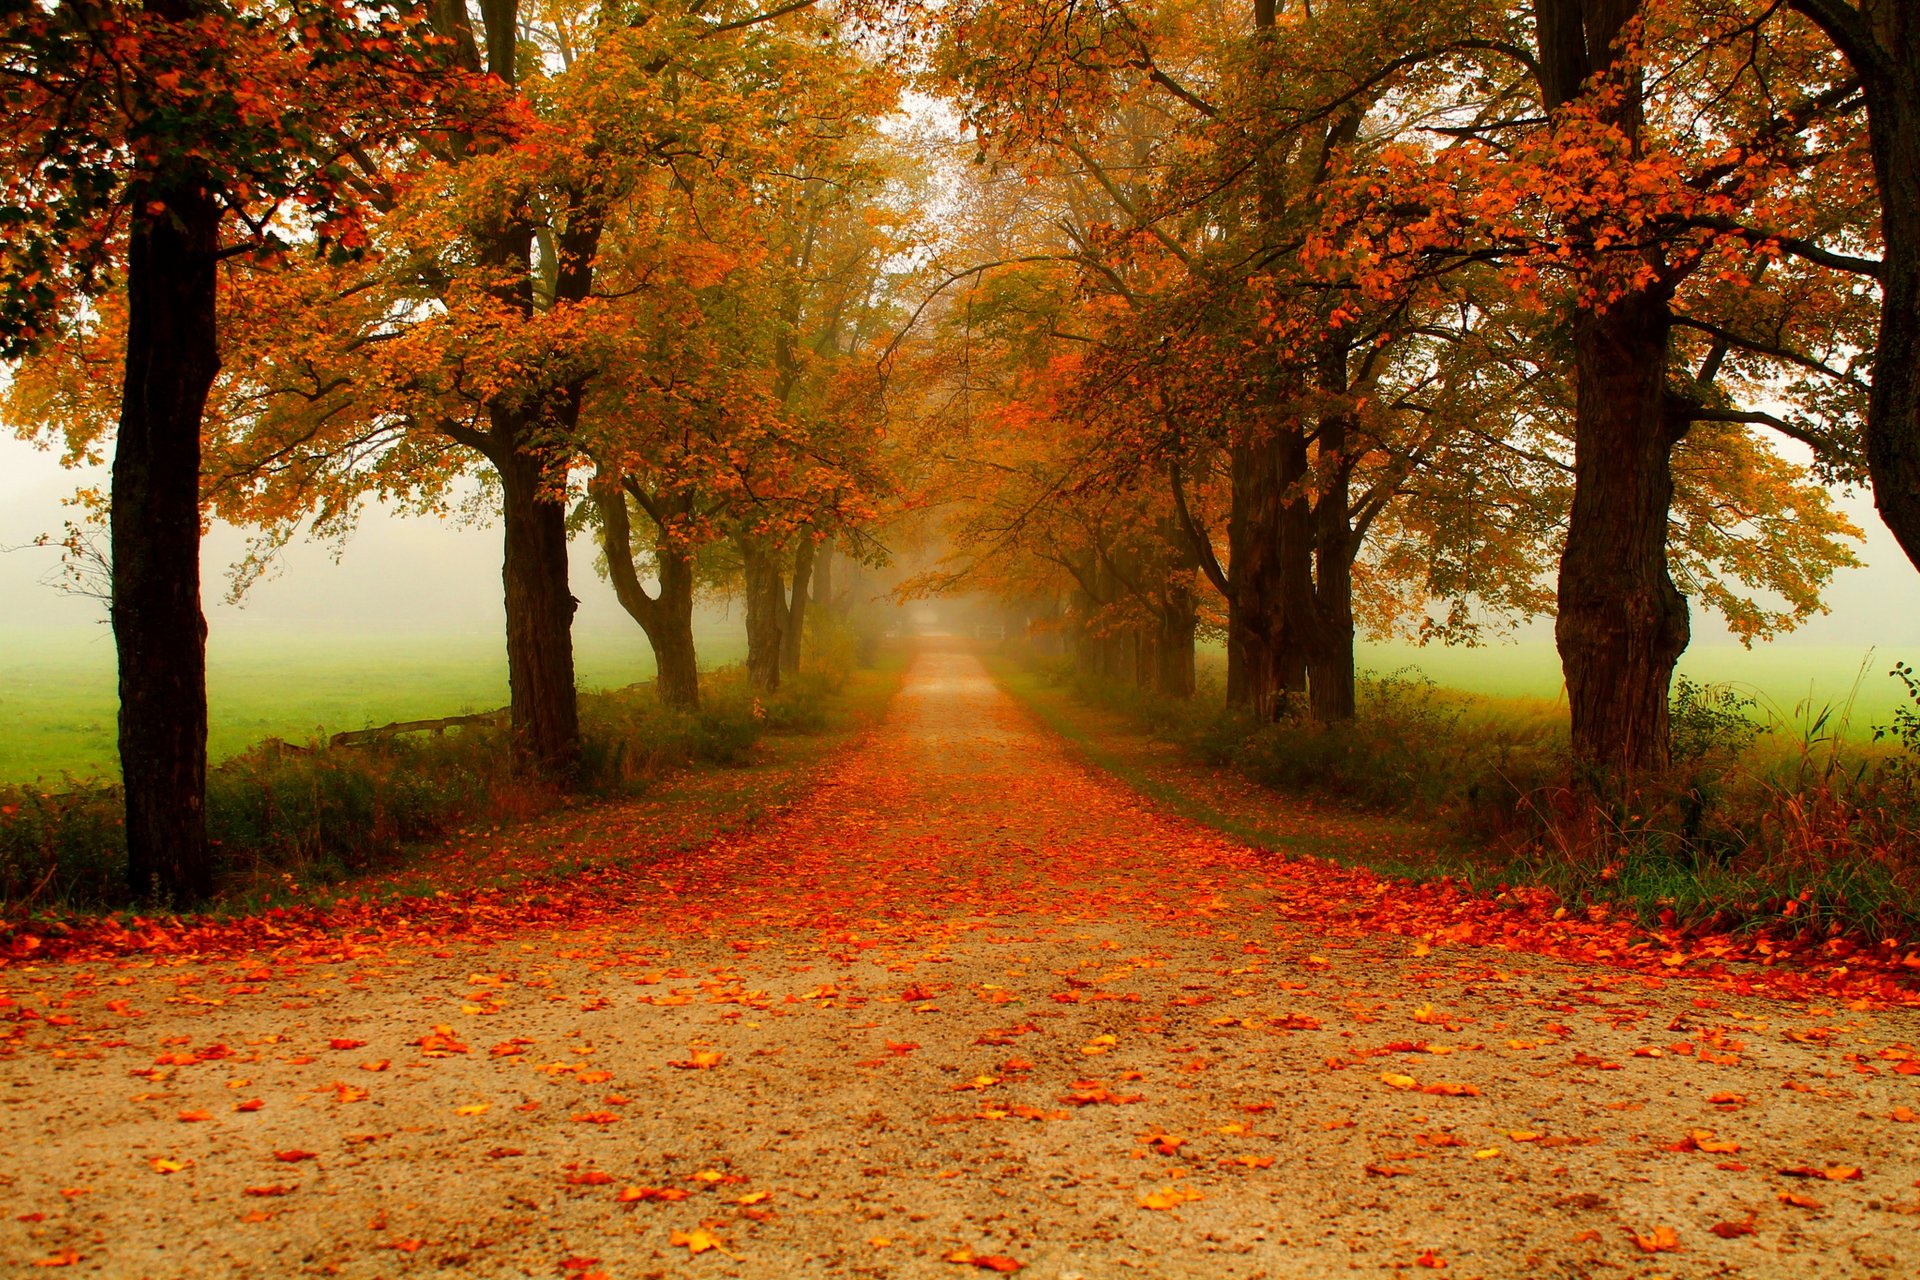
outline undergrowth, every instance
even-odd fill
[[[755,696],[738,668],[702,675],[702,706],[691,712],[663,706],[648,685],[581,695],[582,747],[580,772],[571,794],[514,776],[505,726],[466,727],[435,736],[395,736],[353,746],[262,744],[209,770],[206,815],[218,877],[224,884],[284,876],[309,884],[330,884],[391,860],[404,848],[476,823],[500,824],[523,820],[579,797],[605,799],[641,794],[667,774],[693,766],[736,767],[747,763],[768,732],[815,733],[828,726],[835,697],[846,677],[841,641],[770,697]],[[69,779],[64,788],[0,784],[0,908],[10,915],[30,910],[82,910],[125,906],[125,848],[118,787]]]
[[[1204,682],[1191,700],[1177,700],[1054,665],[1042,673],[1082,701],[1118,711],[1201,762],[1230,769],[1277,791],[1313,796],[1364,811],[1407,816],[1482,851],[1495,878],[1550,887],[1567,903],[1611,902],[1633,906],[1647,921],[1719,930],[1768,925],[1879,938],[1920,936],[1920,680],[1903,663],[1894,669],[1910,698],[1867,742],[1849,729],[1850,707],[1763,708],[1731,687],[1677,680],[1670,706],[1673,766],[1665,777],[1625,789],[1578,770],[1570,758],[1564,708],[1547,702],[1485,698],[1448,691],[1410,672],[1362,676],[1355,720],[1324,726],[1293,715],[1266,722],[1224,705],[1218,689]]]

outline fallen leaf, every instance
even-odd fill
[[[455,1114],[461,1116],[476,1116],[484,1114],[490,1109],[490,1103],[477,1103],[460,1106],[455,1108]]]
[[[670,1245],[686,1247],[691,1255],[697,1255],[709,1250],[717,1250],[727,1253],[719,1239],[703,1229],[696,1229],[691,1232],[685,1232],[675,1229],[670,1234],[669,1241]]]
[[[273,1152],[273,1159],[282,1162],[293,1163],[317,1158],[317,1153],[300,1149],[285,1150]]]
[[[203,1110],[181,1111],[176,1118],[181,1122],[196,1122],[209,1121],[214,1118],[211,1113]]]
[[[724,1054],[718,1051],[707,1051],[693,1050],[687,1060],[670,1060],[668,1066],[685,1070],[709,1069],[720,1064],[724,1058]]]
[[[334,1050],[350,1050],[366,1046],[368,1042],[364,1040],[345,1038],[334,1038],[329,1041],[329,1047]]]
[[[1784,1176],[1800,1178],[1820,1179],[1833,1182],[1860,1180],[1863,1175],[1862,1169],[1855,1166],[1832,1165],[1820,1167],[1802,1165],[1781,1168],[1777,1171]]]
[[[1674,1228],[1667,1226],[1659,1226],[1649,1235],[1645,1235],[1629,1232],[1638,1248],[1647,1253],[1671,1252],[1680,1250],[1679,1238]]]
[[[34,1262],[33,1266],[43,1268],[54,1268],[71,1266],[83,1260],[83,1256],[74,1250],[68,1249]]]
[[[1179,1187],[1169,1187],[1162,1190],[1149,1193],[1138,1198],[1138,1203],[1141,1207],[1153,1210],[1165,1210],[1174,1208],[1181,1204],[1203,1198],[1202,1193],[1194,1189]]]
[[[660,1202],[676,1202],[686,1199],[691,1193],[681,1188],[658,1188],[642,1186],[630,1186],[623,1189],[616,1197],[618,1202],[627,1203],[643,1201]]]
[[[163,1174],[169,1174],[181,1171],[188,1167],[187,1162],[169,1158],[152,1158],[151,1165],[156,1172]]]
[[[980,1269],[1003,1273],[1012,1273],[1023,1269],[1024,1265],[1008,1256],[995,1254],[981,1255],[973,1253],[970,1249],[960,1248],[943,1255],[943,1260],[952,1263],[972,1266]]]
[[[1432,1249],[1427,1249],[1415,1259],[1415,1265],[1422,1267],[1436,1269],[1442,1269],[1448,1266],[1446,1262],[1438,1257]]]
[[[1754,1218],[1750,1216],[1747,1220],[1739,1222],[1724,1221],[1716,1224],[1709,1228],[1712,1233],[1723,1239],[1731,1239],[1755,1234]]]

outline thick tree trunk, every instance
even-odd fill
[[[656,694],[668,705],[691,710],[699,705],[697,659],[692,632],[693,568],[690,557],[669,545],[665,530],[656,526],[655,558],[660,578],[657,596],[647,595],[634,563],[626,494],[600,476],[592,492],[600,518],[602,545],[617,600],[646,634],[656,662]]]
[[[220,211],[212,199],[196,189],[146,188],[135,192],[127,273],[129,315],[123,392],[111,479],[112,620],[118,657],[120,755],[124,788],[128,886],[135,898],[165,904],[194,904],[212,893],[212,868],[205,827],[206,736],[205,625],[200,602],[200,469],[202,416],[218,366],[216,271]]]
[[[568,586],[566,509],[558,494],[551,492],[539,459],[515,449],[492,459],[501,478],[504,543],[503,573],[513,750],[517,768],[561,783],[570,779],[577,769],[580,747],[576,689],[570,627],[577,603]],[[495,436],[523,440],[526,428],[503,421],[507,412],[495,410]]]
[[[746,627],[748,642],[747,669],[750,686],[758,692],[770,693],[778,690],[781,673],[782,640],[786,625],[787,603],[779,556],[752,539],[739,542],[744,565]]]
[[[811,539],[803,537],[795,553],[795,565],[781,646],[780,666],[784,675],[795,675],[800,671],[805,621],[811,579],[816,557],[816,547]]]
[[[1639,292],[1627,294],[1603,313],[1581,312],[1574,321],[1576,366],[1575,493],[1559,577],[1556,639],[1566,677],[1575,757],[1604,770],[1629,775],[1665,769],[1668,759],[1668,700],[1672,671],[1690,636],[1686,602],[1669,577],[1666,542],[1673,487],[1670,456],[1679,434],[1668,417],[1665,387],[1670,322],[1665,299]]]
[[[1913,564],[1920,567],[1920,7],[1907,0],[1870,4],[1852,0],[1792,0],[1793,6],[1823,28],[1849,60],[1860,81],[1867,106],[1870,142],[1881,209],[1883,252],[1879,280],[1883,305],[1874,356],[1865,441],[1868,467],[1876,508]]]
[[[663,557],[661,561],[660,625],[648,634],[657,664],[656,690],[667,705],[689,710],[696,709],[700,701],[698,668],[693,629],[693,575],[691,562],[683,557]]]
[[[1889,4],[1887,22],[1899,30],[1894,52],[1895,82],[1870,100],[1870,128],[1882,206],[1883,262],[1881,275],[1882,309],[1872,376],[1865,450],[1876,509],[1913,564],[1920,568],[1920,17],[1909,5]]]
[[[1279,716],[1308,686],[1308,650],[1300,626],[1300,598],[1310,602],[1313,585],[1311,517],[1304,496],[1288,502],[1289,492],[1306,472],[1306,446],[1294,424],[1284,424],[1267,438],[1238,442],[1233,449],[1233,509],[1226,524],[1234,595],[1226,609],[1229,634],[1227,701],[1246,707],[1265,720]]]
[[[1665,545],[1673,491],[1671,452],[1686,426],[1672,410],[1666,389],[1671,320],[1667,293],[1632,280],[1648,262],[1597,262],[1593,286],[1612,300],[1603,311],[1580,305],[1572,317],[1575,371],[1574,496],[1559,574],[1556,640],[1567,684],[1575,758],[1609,778],[1662,771],[1669,761],[1668,702],[1672,671],[1689,638],[1687,605],[1670,578]],[[1621,60],[1621,37],[1639,9],[1638,0],[1535,0],[1544,104],[1554,112],[1587,93],[1637,152],[1642,110],[1639,72]]]

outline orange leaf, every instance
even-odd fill
[[[696,1229],[690,1233],[674,1229],[670,1235],[670,1244],[687,1248],[691,1255],[697,1255],[706,1251],[720,1248],[719,1239],[703,1229]]]
[[[1196,1190],[1178,1187],[1169,1187],[1162,1190],[1149,1193],[1138,1198],[1137,1202],[1141,1207],[1152,1210],[1166,1210],[1174,1208],[1183,1203],[1202,1199],[1202,1194]]]
[[[1650,1235],[1631,1234],[1638,1248],[1644,1252],[1651,1253],[1678,1251],[1680,1247],[1677,1233],[1672,1227],[1660,1226]]]
[[[202,1110],[181,1111],[176,1119],[181,1122],[196,1122],[209,1121],[213,1119],[212,1113]]]
[[[1455,1097],[1462,1096],[1480,1096],[1480,1090],[1475,1085],[1450,1082],[1438,1082],[1421,1087],[1420,1092],[1427,1095]]]

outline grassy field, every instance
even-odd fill
[[[413,718],[430,718],[500,708],[508,699],[503,637],[493,634],[398,634],[229,630],[209,637],[210,754],[217,762],[271,735],[299,743],[319,734]],[[0,629],[0,782],[112,776],[115,772],[115,660],[110,636],[104,626],[72,631]],[[576,636],[576,665],[584,688],[616,688],[653,677],[651,654],[637,628],[630,633],[590,631]],[[735,629],[696,636],[704,668],[734,663],[744,657],[744,638]]]
[[[1756,717],[1789,726],[1804,725],[1824,708],[1833,709],[1835,726],[1844,711],[1852,737],[1869,737],[1875,724],[1886,724],[1905,699],[1903,688],[1888,674],[1895,660],[1920,661],[1920,651],[1822,646],[1796,646],[1791,641],[1775,646],[1703,645],[1684,653],[1677,672],[1699,684],[1727,684],[1756,702]],[[1443,687],[1523,704],[1564,705],[1562,675],[1550,640],[1467,649],[1362,643],[1356,647],[1360,668],[1382,675],[1411,668]],[[1217,648],[1202,651],[1201,665],[1224,683],[1225,652]]]

